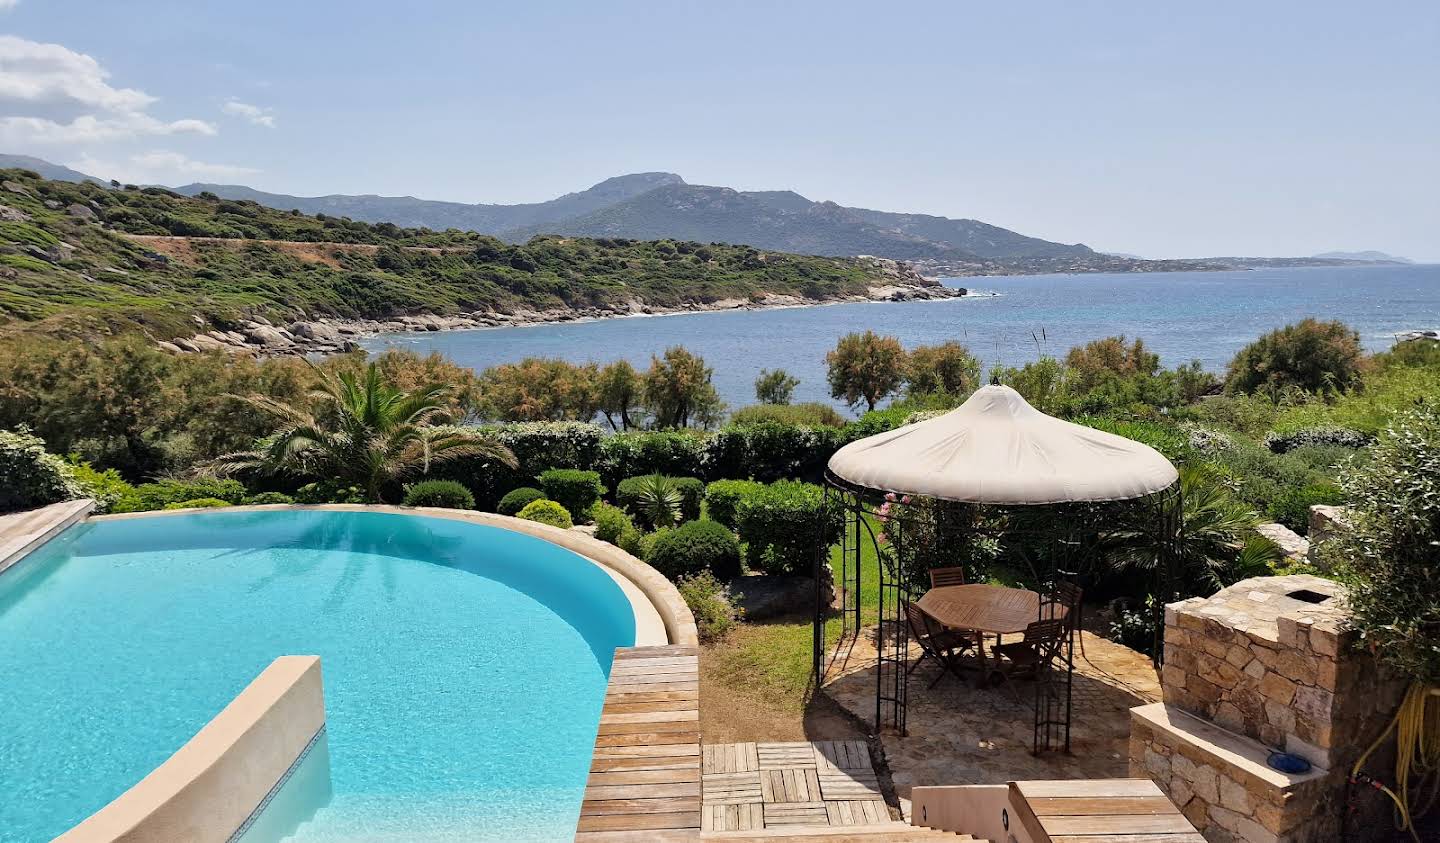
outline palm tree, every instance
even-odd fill
[[[446,403],[449,388],[440,384],[428,385],[407,393],[385,382],[373,361],[361,372],[343,371],[336,375],[321,372],[321,385],[310,393],[310,406],[296,406],[261,395],[235,396],[276,419],[277,427],[256,449],[222,456],[213,463],[220,471],[257,470],[269,473],[287,473],[348,482],[365,489],[370,502],[380,502],[383,487],[406,477],[428,473],[431,464],[469,457],[491,459],[514,468],[517,462],[510,450],[486,434],[473,429],[445,426],[449,420]]]
[[[1183,576],[1217,589],[1243,578],[1266,572],[1270,564],[1279,561],[1283,555],[1273,543],[1253,532],[1259,518],[1254,511],[1233,497],[1214,468],[1202,464],[1184,466],[1179,470],[1183,528],[1175,549],[1179,569]],[[1132,567],[1151,568],[1157,560],[1155,537],[1138,531],[1122,531],[1112,535],[1112,564],[1121,569]]]

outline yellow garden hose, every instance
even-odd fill
[[[1413,825],[1413,819],[1424,815],[1435,803],[1440,793],[1440,686],[1427,686],[1416,682],[1409,689],[1399,709],[1389,725],[1359,758],[1352,769],[1351,782],[1369,784],[1388,795],[1395,805],[1398,830],[1409,831],[1417,843],[1421,840]],[[1391,789],[1361,772],[1364,763],[1393,731],[1396,743],[1395,788]]]

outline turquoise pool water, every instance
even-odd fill
[[[316,654],[322,658],[328,718],[325,738],[287,786],[288,810],[307,821],[256,824],[244,843],[264,843],[263,836],[299,841],[568,840],[573,834],[613,649],[634,644],[634,617],[626,597],[605,572],[572,552],[523,534],[446,519],[367,512],[217,512],[92,523],[75,528],[0,576],[0,778],[0,842],[47,841],[113,799],[166,759],[280,654]]]

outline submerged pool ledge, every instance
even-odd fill
[[[315,656],[282,656],[270,664],[231,702],[164,763],[116,799],[56,839],[56,843],[169,843],[182,840],[194,843],[225,843],[240,829],[288,773],[326,723],[320,659]]]
[[[461,521],[527,534],[559,546],[591,561],[611,576],[629,600],[635,619],[637,647],[671,645],[698,646],[698,636],[693,615],[672,582],[646,563],[617,547],[578,530],[568,530],[532,521],[492,513],[441,508],[359,504],[333,504],[315,505],[280,504],[253,506],[236,506],[214,509],[167,510],[91,517],[92,521],[126,520],[136,518],[156,518],[199,513],[223,513],[285,511],[373,512]]]

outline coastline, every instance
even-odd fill
[[[947,287],[929,278],[929,283],[904,283],[870,287],[866,295],[852,294],[817,300],[782,294],[768,294],[758,299],[728,299],[675,306],[654,306],[633,300],[623,307],[554,308],[545,310],[521,309],[511,312],[482,311],[453,315],[418,314],[378,319],[351,319],[332,317],[295,321],[286,326],[277,325],[257,315],[230,330],[212,329],[188,338],[177,338],[157,343],[163,349],[181,354],[216,350],[270,356],[342,353],[361,349],[360,341],[386,335],[522,327],[689,314],[803,308],[852,303],[879,303],[913,301],[942,301],[963,298],[986,298],[997,294]]]

